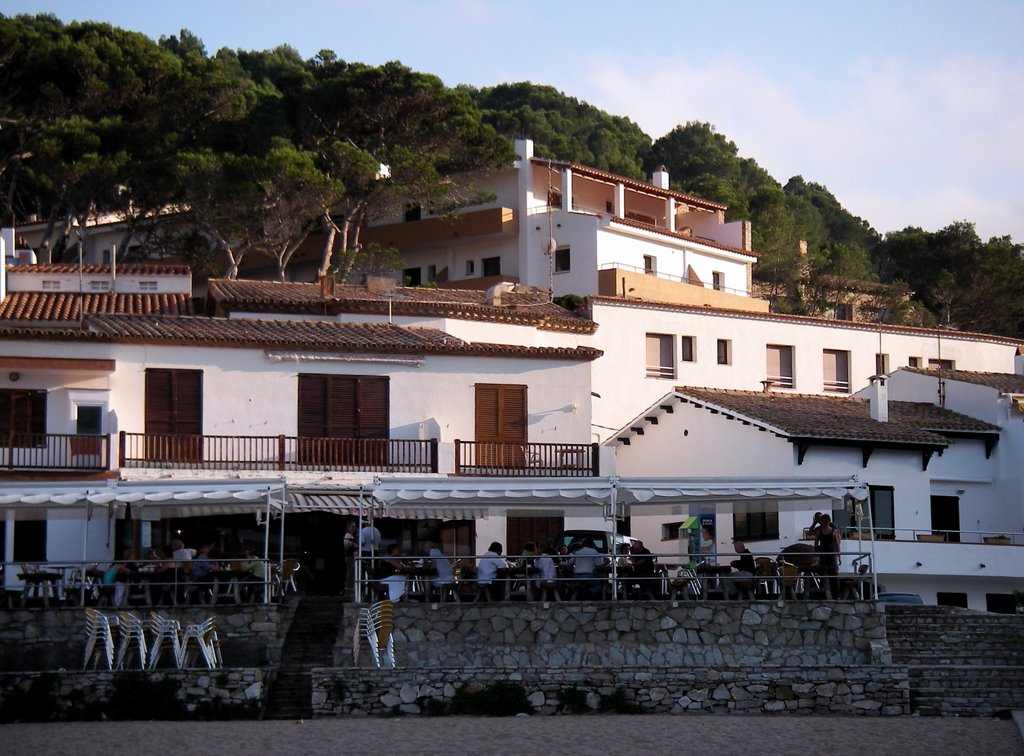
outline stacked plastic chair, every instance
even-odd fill
[[[359,650],[363,639],[368,643],[373,661],[375,667],[395,667],[393,628],[394,606],[390,600],[385,599],[366,608],[361,609],[353,640],[353,652],[354,664],[358,665]]]
[[[123,669],[127,658],[133,658],[137,657],[139,669],[145,669],[147,665],[147,644],[145,630],[145,625],[139,617],[130,612],[121,612],[119,616],[119,633],[120,637],[116,663],[116,668]],[[134,652],[130,657],[129,652]]]
[[[90,661],[93,661],[93,669],[97,667],[101,657],[105,662],[107,669],[113,669],[115,652],[113,633],[111,626],[111,618],[93,608],[85,608],[87,638],[83,661],[83,670],[88,668]]]
[[[181,624],[179,620],[164,616],[156,612],[151,612],[149,616],[149,626],[152,640],[149,652],[148,666],[150,670],[155,669],[163,651],[165,642],[169,645],[175,666],[179,666],[181,656],[182,636]]]
[[[220,668],[223,664],[220,650],[220,646],[216,631],[216,622],[215,617],[210,617],[200,623],[192,623],[187,625],[182,634],[181,644],[178,657],[178,668],[191,668],[197,656],[201,657],[206,666],[211,669]]]

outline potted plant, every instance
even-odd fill
[[[1002,534],[997,536],[984,536],[983,540],[985,544],[998,545],[1011,545],[1011,540],[1009,536],[1005,534]]]

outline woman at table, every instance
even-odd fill
[[[840,559],[841,538],[838,529],[834,527],[829,514],[822,514],[818,522],[818,526],[815,535],[815,550],[818,555],[818,569],[821,575],[837,576]],[[835,576],[830,579],[830,586],[833,598],[838,595],[838,580]]]
[[[136,556],[134,549],[131,547],[124,547],[122,554],[122,560],[115,563],[113,567],[115,571],[114,579],[115,585],[113,601],[114,605],[119,607],[123,605],[127,596],[129,581],[135,577],[138,571],[138,566],[135,562]]]
[[[391,544],[387,546],[385,559],[379,561],[377,567],[377,579],[387,591],[389,599],[394,602],[400,600],[405,592],[406,576],[400,573],[404,566],[400,556],[400,550],[398,544]]]

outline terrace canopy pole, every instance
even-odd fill
[[[611,597],[613,602],[617,600],[617,590],[618,586],[617,575],[618,558],[615,552],[615,540],[614,536],[617,532],[617,490],[618,476],[610,476],[609,481],[610,485],[609,506],[612,522],[612,532],[613,536],[610,540],[609,546],[612,562],[611,566],[612,586]]]
[[[264,603],[267,604],[270,600],[270,579],[271,573],[269,569],[269,540],[271,516],[271,492],[268,490],[266,497],[265,504],[266,509],[264,523],[264,548],[263,552],[264,566]]]
[[[86,498],[86,513],[85,522],[83,530],[83,544],[82,559],[80,577],[80,597],[79,607],[85,607],[86,582],[86,566],[88,555],[88,546],[89,524],[91,519],[92,509],[92,503]]]

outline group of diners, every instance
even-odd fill
[[[828,597],[840,597],[842,583],[838,576],[840,535],[829,516],[817,512],[811,529],[815,544],[795,544],[773,557],[756,557],[741,540],[733,540],[736,559],[717,563],[700,554],[701,560],[675,566],[675,575],[638,539],[620,545],[615,556],[599,552],[592,541],[585,538],[557,549],[552,541],[527,543],[518,556],[504,555],[501,542],[494,541],[479,558],[446,556],[436,542],[426,542],[417,556],[403,555],[398,544],[387,545],[382,556],[375,553],[380,541],[372,526],[365,527],[360,535],[364,582],[372,591],[396,601],[408,598],[499,601],[523,594],[527,598],[566,600],[705,598],[735,599],[779,595],[789,583],[817,587]],[[806,596],[810,590],[803,588],[790,593]]]

